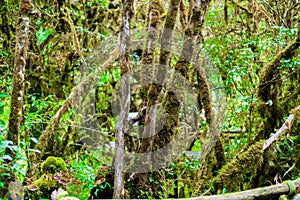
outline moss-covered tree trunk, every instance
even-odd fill
[[[261,127],[258,127],[258,131],[256,141],[263,139],[267,139],[271,133],[274,133],[275,128],[277,128],[283,116],[279,100],[279,96],[281,91],[280,87],[282,83],[281,76],[281,72],[279,66],[282,64],[281,59],[290,59],[294,57],[300,45],[300,29],[298,26],[298,37],[288,45],[281,51],[268,63],[263,67],[260,73],[258,89],[258,95],[259,103],[258,112],[262,119],[262,123]],[[263,164],[259,170],[258,168],[259,173],[257,173],[258,175],[254,180],[254,187],[260,186],[266,183],[262,180],[268,172],[268,165],[270,157],[267,150],[264,154],[264,160]]]
[[[33,9],[32,3],[28,0],[21,0],[19,6],[18,23],[17,28],[15,45],[14,64],[11,99],[9,123],[8,127],[7,140],[12,141],[14,145],[18,146],[18,141],[21,128],[22,120],[23,103],[24,93],[25,70],[27,55],[29,36],[29,25],[30,21],[29,17],[30,13]],[[5,182],[5,189],[1,190],[0,196],[4,196],[7,191],[9,181],[15,181],[15,177],[12,173],[10,177],[0,177],[5,179],[0,181]],[[7,149],[7,153],[14,159],[15,155],[10,149]]]
[[[162,155],[158,158],[153,156],[151,152],[155,152],[169,143],[174,132],[173,128],[177,126],[178,114],[178,109],[179,105],[173,93],[168,91],[166,95],[162,95],[162,90],[165,82],[166,75],[166,71],[169,66],[170,50],[172,43],[171,39],[177,16],[180,0],[171,0],[165,22],[164,28],[162,19],[164,10],[162,2],[159,0],[154,0],[149,2],[149,9],[147,19],[147,30],[148,36],[145,43],[146,48],[143,52],[142,62],[145,67],[151,65],[159,65],[158,69],[151,72],[150,83],[158,80],[163,85],[151,84],[145,87],[142,92],[146,100],[145,103],[146,111],[145,124],[147,125],[144,130],[143,137],[140,141],[140,146],[138,149],[138,153],[144,153],[148,155],[146,159],[145,166],[141,166],[142,168],[150,170],[148,172],[136,174],[133,182],[135,186],[129,190],[133,191],[131,197],[132,198],[148,198],[149,195],[155,198],[163,198],[167,197],[165,185],[165,179],[163,170],[153,169],[157,160],[165,160],[164,155]],[[158,101],[167,113],[165,125],[157,134],[155,129],[157,117],[157,105]],[[157,53],[155,47],[160,47],[159,58],[156,57]],[[162,35],[160,35],[159,30],[163,27]],[[155,182],[151,180],[158,180]]]

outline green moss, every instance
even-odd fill
[[[229,163],[222,167],[218,176],[214,179],[213,184],[215,187],[215,189],[221,189],[225,188],[230,192],[234,191],[239,190],[240,183],[241,184],[245,184],[246,188],[248,184],[244,182],[243,174],[244,175],[250,172],[250,177],[254,177],[256,175],[257,171],[262,164],[263,160],[263,152],[262,148],[265,141],[261,140],[248,148],[248,150],[244,152],[240,155],[238,156]]]
[[[30,186],[31,188],[35,187],[34,188],[46,189],[50,189],[54,187],[56,187],[56,182],[51,175],[44,175],[37,180],[33,182]]]
[[[34,199],[45,198],[45,197],[49,198],[53,190],[58,187],[61,186],[53,177],[54,175],[52,174],[55,174],[60,171],[67,172],[68,172],[66,165],[66,164],[62,158],[50,156],[41,165],[42,176],[31,184],[31,185],[25,187],[25,193],[26,199]]]
[[[41,165],[41,172],[43,173],[40,178],[39,178],[30,185],[25,187],[25,199],[34,199],[45,198],[49,198],[52,192],[55,188],[62,187],[63,185],[54,179],[54,175],[58,172],[62,171],[67,173],[68,171],[66,165],[66,164],[62,158],[50,156]]]
[[[46,197],[50,197],[52,190],[58,186],[56,181],[54,180],[52,175],[50,173],[49,175],[43,174],[38,180],[34,181],[31,185],[27,186],[24,187],[25,195],[25,199],[37,199]]]
[[[58,157],[50,156],[41,164],[41,167],[42,173],[50,172],[50,173],[54,174],[59,171],[62,171],[67,172],[67,169],[66,164],[62,158]]]

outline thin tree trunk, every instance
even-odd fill
[[[286,194],[287,195],[291,194],[292,195],[299,189],[300,185],[300,179],[297,179],[293,181],[288,181],[281,184],[273,185],[271,186],[258,188],[239,192],[235,192],[226,194],[215,195],[209,196],[201,196],[197,197],[189,198],[189,200],[217,200],[215,199],[222,200],[243,200],[248,199],[246,200],[265,199],[279,199],[280,195]]]
[[[129,54],[128,50],[130,38],[130,22],[132,14],[133,2],[132,0],[123,0],[122,2],[124,11],[122,15],[122,25],[120,37],[120,63],[122,79],[121,91],[122,101],[120,117],[119,118],[116,125],[116,152],[114,165],[115,169],[114,186],[114,199],[123,199],[124,197],[123,170],[124,158],[124,135],[123,130],[126,119],[127,119],[130,107],[130,76],[129,71],[130,73],[129,60]]]

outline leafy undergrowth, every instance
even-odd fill
[[[88,199],[90,195],[90,190],[93,188],[94,184],[95,174],[97,170],[102,164],[103,163],[99,162],[91,157],[87,155],[83,155],[79,156],[78,160],[73,160],[68,163],[68,168],[71,176],[78,181],[71,183],[67,185],[67,191],[69,195],[74,196],[82,200]]]

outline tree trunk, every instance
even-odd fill
[[[29,17],[30,13],[34,8],[29,0],[22,0],[19,5],[18,23],[17,27],[16,36],[16,42],[14,58],[14,65],[12,85],[11,102],[10,108],[11,108],[9,120],[7,139],[8,140],[12,141],[14,145],[18,146],[18,142],[22,120],[23,103],[24,93],[25,70],[27,55],[28,46],[29,38],[29,24],[30,20]],[[3,190],[0,192],[0,196],[4,196],[7,191],[9,181],[15,181],[16,177],[12,173],[10,177],[2,177],[5,185]],[[15,160],[15,152],[13,152],[9,149],[5,151]]]
[[[116,153],[114,163],[115,170],[114,179],[114,199],[123,199],[125,194],[124,190],[123,175],[124,153],[124,135],[123,128],[124,130],[125,121],[127,120],[130,107],[130,79],[129,54],[128,50],[130,39],[130,22],[133,12],[133,0],[122,0],[123,8],[121,33],[120,38],[121,38],[120,45],[120,63],[122,79],[121,92],[122,99],[121,112],[118,121],[117,121],[115,134],[116,136]]]

